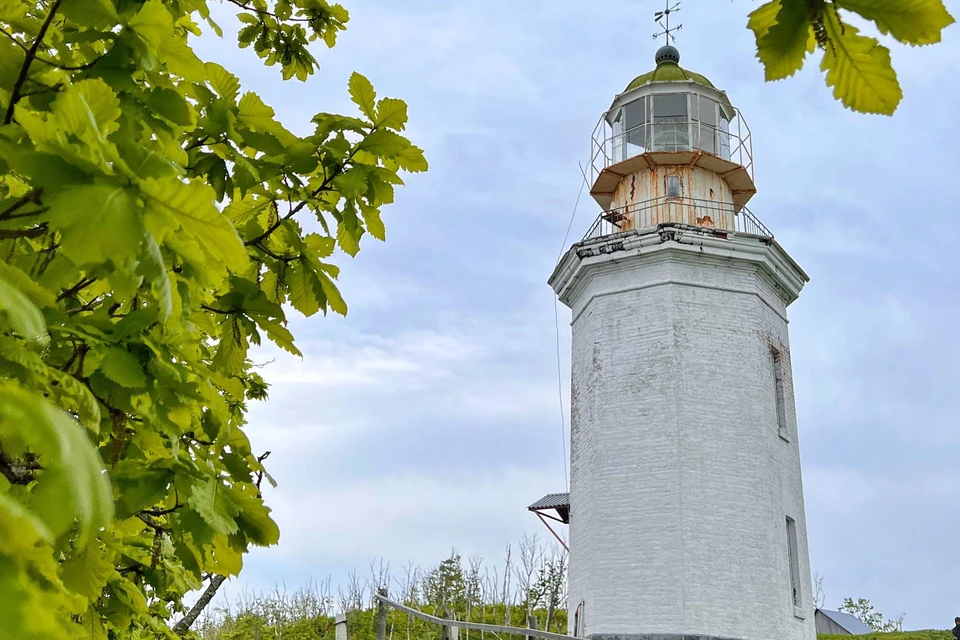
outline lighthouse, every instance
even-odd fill
[[[548,282],[572,314],[572,372],[569,494],[551,494],[530,508],[569,525],[569,628],[572,635],[599,640],[815,640],[814,597],[811,587],[787,313],[808,278],[747,205],[756,192],[750,129],[726,93],[701,75],[681,67],[678,48],[667,44],[656,52],[653,69],[630,82],[601,117],[592,137],[590,190],[602,210],[585,235],[563,255]]]

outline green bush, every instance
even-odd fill
[[[915,631],[884,633],[874,633],[856,636],[844,635],[819,635],[817,640],[852,640],[856,639],[867,640],[954,640],[952,633],[948,631],[932,630],[924,630],[922,631]]]

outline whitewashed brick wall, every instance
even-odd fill
[[[570,615],[584,601],[582,634],[691,634],[750,640],[815,640],[815,631],[785,304],[773,287],[776,279],[764,271],[764,258],[739,259],[734,249],[725,258],[671,242],[639,251],[589,258],[565,284],[552,280],[573,312],[572,407],[571,442]],[[785,517],[797,521],[803,606],[797,611],[792,603]],[[771,344],[783,352],[789,443],[778,435]],[[761,251],[783,252],[775,245]]]

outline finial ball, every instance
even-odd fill
[[[680,54],[677,48],[671,45],[664,45],[656,53],[655,60],[658,65],[665,62],[679,63],[680,59]]]

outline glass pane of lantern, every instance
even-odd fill
[[[643,153],[647,147],[645,138],[646,132],[646,97],[642,98],[623,106],[624,120],[623,126],[625,134],[625,159]]]
[[[647,132],[647,127],[643,125],[631,129],[626,135],[627,149],[627,156],[630,157],[641,154],[646,150],[648,143],[645,137]]]
[[[624,139],[621,122],[620,114],[619,112],[612,126],[610,144],[610,156],[613,163],[618,162],[624,159],[623,155]]]
[[[730,159],[731,152],[730,151],[730,145],[729,122],[724,114],[721,114],[719,139],[720,145],[720,156],[725,159]]]
[[[654,96],[654,107],[653,112],[655,121],[667,118],[681,118],[686,120],[687,116],[687,94],[664,94]]]
[[[646,98],[642,97],[635,101],[627,104],[623,108],[622,112],[624,116],[624,129],[628,130],[638,126],[642,126],[646,122],[645,111]]]
[[[698,99],[699,115],[698,121],[694,123],[694,147],[698,148],[708,153],[716,154],[717,124],[717,103],[709,98],[700,95]]]
[[[650,140],[650,149],[654,151],[677,151],[690,149],[690,142],[688,113],[687,94],[664,94],[653,96],[653,122],[651,126],[652,130],[649,134]]]
[[[717,103],[709,98],[703,96],[699,96],[699,120],[704,123],[715,127],[717,123]]]

